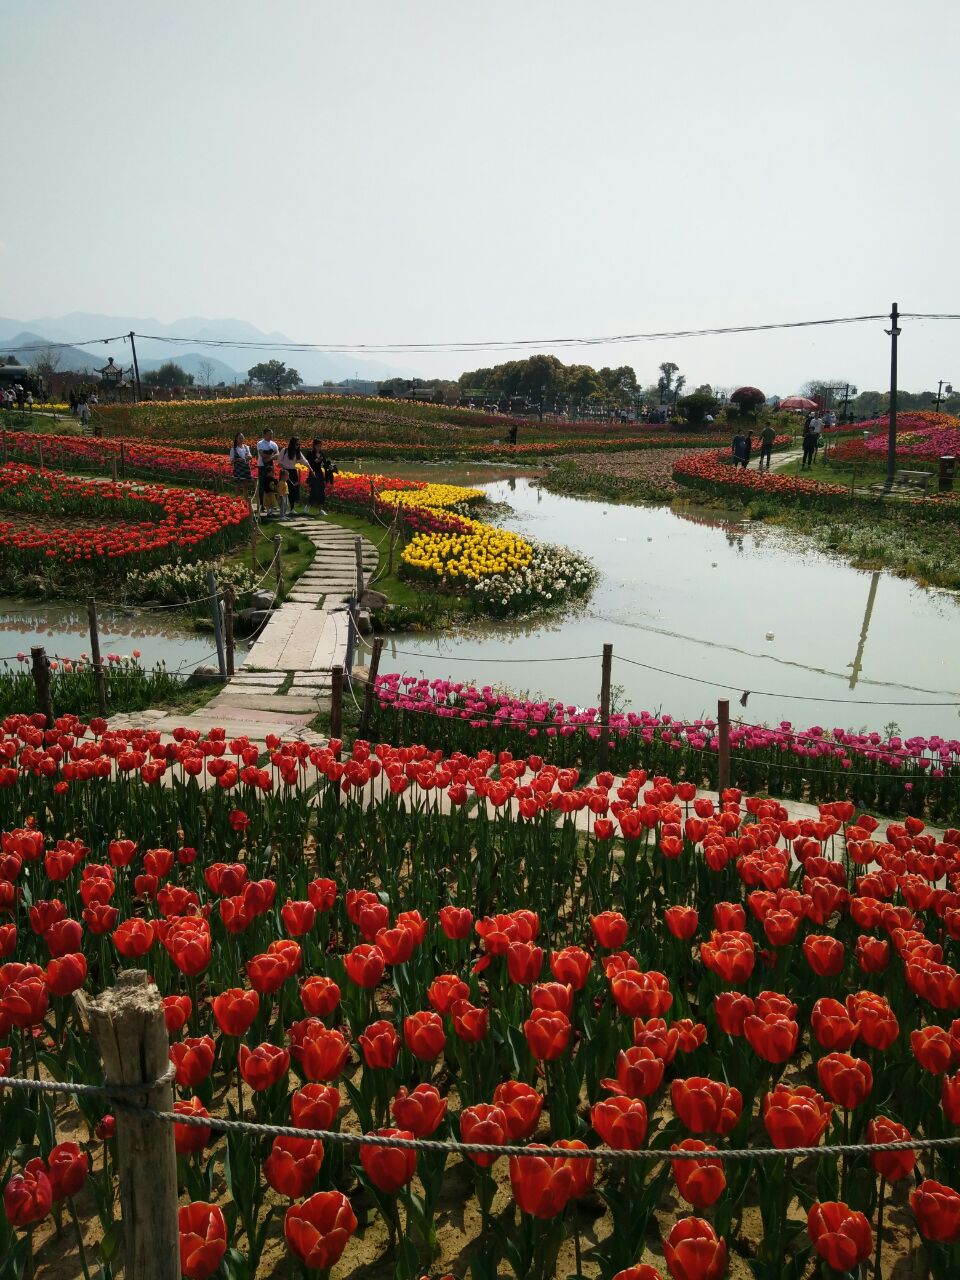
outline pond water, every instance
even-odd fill
[[[206,664],[215,667],[217,662],[213,635],[189,630],[181,619],[171,616],[176,611],[150,612],[108,607],[98,603],[101,654],[105,662],[108,654],[131,656],[135,649],[140,651],[140,664],[146,668],[163,664],[170,670]],[[29,653],[31,646],[43,646],[50,657],[76,658],[91,651],[85,605],[66,603],[51,603],[0,598],[0,667],[6,659],[17,665],[15,654],[21,651]],[[249,648],[247,642],[236,640],[237,658]]]
[[[690,510],[616,505],[549,494],[533,479],[514,474],[490,481],[488,468],[432,468],[426,478],[481,485],[492,502],[510,504],[503,525],[544,541],[564,544],[590,557],[600,570],[600,581],[587,605],[569,615],[526,623],[485,624],[464,632],[387,637],[381,669],[506,687],[594,707],[599,699],[601,645],[611,643],[619,704],[633,710],[663,711],[684,719],[716,711],[717,697],[729,697],[732,713],[752,722],[880,730],[894,723],[903,734],[960,736],[960,596],[922,587],[885,573],[863,572],[816,550],[807,539]],[[739,705],[742,691],[751,691],[745,710]]]

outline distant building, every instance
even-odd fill
[[[111,355],[108,359],[107,365],[99,370],[101,381],[105,388],[110,389],[118,388],[123,383],[123,371],[121,367],[114,363],[114,359]]]

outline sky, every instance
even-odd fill
[[[888,312],[960,312],[960,257],[955,250],[960,181],[955,142],[960,96],[960,9],[955,0],[723,0],[352,0],[179,0],[119,6],[99,0],[2,0],[4,64],[0,95],[7,147],[0,201],[0,314],[23,319],[79,311],[152,317],[235,317],[302,341],[349,343],[475,342],[693,329]],[[679,363],[690,385],[758,385],[769,394],[789,394],[810,378],[850,379],[862,389],[887,385],[890,344],[876,321],[842,328],[596,346],[557,353],[567,363],[632,364],[646,384],[664,359]],[[911,390],[960,379],[960,321],[905,321],[900,346],[900,385]],[[448,376],[510,358],[510,353],[436,353],[378,357],[423,376]]]

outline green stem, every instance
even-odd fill
[[[90,1280],[90,1274],[87,1257],[83,1240],[82,1233],[74,1200],[71,1195],[67,1200],[70,1212],[74,1225],[77,1241],[79,1256],[84,1276],[84,1280]]]
[[[881,1269],[882,1237],[884,1205],[886,1186],[886,1180],[881,1175],[879,1186],[876,1237],[876,1245],[873,1276],[875,1280],[882,1280]]]

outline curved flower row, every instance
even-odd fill
[[[772,726],[733,722],[729,731],[735,769],[753,785],[819,798],[849,791],[895,808],[910,796],[948,814],[960,812],[960,737],[889,736],[816,725],[804,730],[785,720]],[[375,687],[380,714],[376,731],[387,737],[410,733],[449,749],[470,749],[475,741],[493,741],[516,750],[532,742],[549,758],[559,763],[593,760],[603,732],[599,707],[582,707],[557,700],[524,698],[487,686],[387,672],[379,676]],[[714,776],[719,745],[717,720],[707,717],[685,722],[667,713],[612,712],[606,734],[611,760],[616,766],[639,759],[693,777]],[[704,765],[704,752],[710,757],[708,769]]]
[[[152,485],[97,483],[12,462],[0,468],[0,565],[7,561],[19,571],[84,567],[109,576],[162,563],[174,552],[187,559],[216,551],[246,536],[250,518],[247,504],[235,498],[186,489],[170,489]],[[89,523],[55,523],[58,517],[84,517]],[[15,513],[16,519],[4,518],[5,513]]]
[[[268,740],[268,768],[256,744],[223,731],[114,730],[68,716],[49,728],[20,715],[0,724],[0,782],[6,802],[0,859],[0,1075],[28,1075],[41,1056],[73,1081],[100,1077],[73,995],[110,986],[118,969],[148,970],[162,1000],[177,1094],[173,1139],[188,1200],[180,1209],[180,1255],[186,1280],[208,1280],[232,1243],[249,1278],[277,1269],[263,1251],[270,1219],[280,1213],[288,1250],[310,1269],[360,1265],[359,1224],[346,1193],[360,1179],[370,1194],[361,1248],[405,1210],[405,1273],[417,1276],[452,1223],[478,1219],[472,1276],[502,1274],[567,1276],[562,1227],[596,1186],[585,1264],[609,1280],[721,1280],[731,1247],[768,1275],[804,1274],[811,1250],[836,1272],[853,1272],[878,1249],[890,1265],[904,1233],[919,1234],[936,1278],[957,1274],[950,1250],[960,1242],[960,1169],[952,1152],[872,1151],[878,1144],[956,1135],[960,1119],[960,830],[930,831],[919,817],[885,824],[846,801],[794,818],[780,802],[727,789],[717,796],[638,767],[589,780],[535,756],[488,751],[447,756],[423,747]],[[4,1207],[10,1230],[28,1232],[91,1180],[105,1233],[112,1222],[115,1120],[97,1107],[44,1113],[42,1152],[21,1141],[23,1109],[12,1090],[0,1091],[0,1156],[5,1170]],[[447,1138],[486,1144],[447,1180],[445,1155],[389,1145],[333,1152],[307,1132],[345,1127],[388,1139]],[[728,1164],[717,1158],[727,1147],[817,1147],[842,1141],[863,1145],[849,1169],[829,1156]],[[306,1132],[265,1143],[222,1137],[203,1121],[213,1116],[266,1117]],[[598,1148],[661,1153],[651,1176],[596,1159]],[[527,1155],[497,1158],[506,1144],[527,1144]],[[786,1210],[798,1197],[807,1217],[787,1222]],[[485,1221],[499,1196],[495,1232]]]

